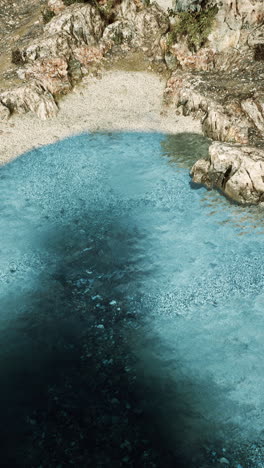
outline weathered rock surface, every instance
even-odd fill
[[[98,5],[75,3],[69,6],[65,5],[62,0],[47,0],[46,7],[51,14],[45,17],[50,21],[43,27],[43,33],[38,37],[17,48],[12,54],[12,60],[16,66],[9,70],[6,77],[15,83],[19,80],[12,78],[16,76],[21,80],[17,89],[5,91],[2,101],[5,105],[6,95],[10,96],[7,105],[11,113],[29,110],[44,118],[54,115],[57,108],[54,98],[57,98],[71,90],[75,83],[81,80],[82,76],[100,65],[106,53],[112,49],[125,47],[132,48],[144,48],[157,58],[162,61],[160,42],[161,36],[166,33],[169,27],[169,19],[162,9],[155,3],[147,7],[144,0],[129,0],[117,1],[110,10],[103,0],[99,0]],[[36,103],[41,95],[42,106]],[[47,106],[42,104],[47,97]],[[36,94],[36,82],[39,89]],[[25,96],[26,103],[21,102]],[[17,97],[18,102],[14,103]]]
[[[26,68],[20,71],[20,77],[24,79],[29,81],[33,79],[37,80],[42,83],[45,89],[51,93],[52,95],[57,97],[61,95],[66,94],[72,87],[69,72],[68,62],[64,58],[60,57],[52,57],[54,58],[39,60],[34,63]]]
[[[146,47],[154,53],[156,53],[160,48],[160,42],[161,36],[167,32],[169,28],[169,19],[160,6],[156,3],[151,4],[148,8],[144,8],[144,4],[141,2],[136,2],[129,0],[124,0],[117,10],[116,20],[107,27],[104,32],[103,39],[106,41],[112,41],[112,44],[124,42],[133,48]]]
[[[7,120],[9,118],[10,114],[10,113],[9,109],[0,102],[0,121],[3,120]]]
[[[231,145],[215,142],[209,147],[209,160],[202,159],[197,161],[192,168],[191,173],[194,182],[204,185],[209,188],[218,188],[230,198],[242,204],[255,204],[264,202],[264,150],[248,146]]]
[[[35,113],[40,119],[44,119],[48,118],[53,117],[57,114],[58,108],[52,94],[39,83],[37,81],[33,81],[32,83],[15,88],[11,90],[0,93],[0,101],[4,106],[8,108],[11,114],[14,112],[21,113],[25,113],[31,111]]]
[[[217,5],[218,10],[212,23],[211,31],[203,45],[197,50],[189,50],[188,39],[184,34],[173,44],[165,43],[163,48],[165,61],[173,72],[165,90],[166,101],[172,103],[181,113],[201,119],[204,134],[213,139],[223,142],[234,143],[235,147],[213,144],[210,150],[210,159],[198,161],[192,170],[194,180],[207,186],[219,188],[236,201],[243,203],[257,203],[262,201],[262,180],[258,174],[262,174],[262,165],[259,161],[264,157],[261,148],[264,144],[264,9],[262,0],[212,0],[207,3],[207,7]],[[193,12],[197,15],[204,7],[204,2],[197,0],[175,0],[175,12]],[[237,144],[253,145],[251,147],[239,148]]]
[[[60,13],[66,8],[65,5],[62,0],[48,0],[47,5],[48,9],[56,15]]]
[[[244,81],[242,74],[240,80],[231,73],[219,75],[218,73],[205,73],[207,74],[174,72],[168,81],[165,96],[168,101],[177,108],[185,115],[192,115],[201,119],[204,133],[209,137],[215,140],[245,144],[254,143],[264,138],[263,131],[264,113],[263,98],[263,94],[256,91],[254,82]]]
[[[208,37],[207,46],[217,52],[222,52],[231,48],[240,46],[247,43],[248,38],[252,33],[263,24],[264,15],[263,0],[210,0],[206,2],[199,0],[175,0],[175,12],[192,12],[190,13],[200,12],[204,7],[217,6],[218,10],[214,20],[212,29]]]
[[[45,27],[43,37],[35,41],[25,48],[20,51],[22,60],[26,63],[50,57],[62,57],[69,58],[72,52],[72,48],[84,45],[93,46],[97,44],[103,33],[105,23],[97,9],[89,4],[82,6],[75,4],[66,9],[61,13],[54,17]]]

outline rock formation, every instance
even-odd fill
[[[225,143],[214,142],[209,149],[209,160],[201,159],[196,162],[192,168],[191,173],[194,182],[204,185],[209,188],[216,187],[226,194],[230,198],[239,203],[248,204],[264,203],[264,150],[253,147],[237,145],[229,145]]]
[[[94,4],[90,3],[74,3],[68,6],[61,0],[48,0],[43,13],[48,22],[42,26],[42,33],[21,45],[12,51],[12,60],[15,65],[11,73],[12,77],[16,75],[21,81],[20,85],[13,86],[4,91],[0,91],[0,99],[1,107],[0,118],[5,119],[14,112],[22,112],[33,111],[40,117],[44,119],[54,116],[58,109],[57,100],[60,96],[66,93],[94,67],[102,62],[106,53],[118,48],[142,48],[162,61],[162,55],[160,45],[161,36],[169,30],[169,18],[159,6],[155,3],[146,7],[141,0],[126,0],[114,2],[115,6],[109,10],[108,3],[102,0]],[[10,73],[6,77],[10,80]]]
[[[164,45],[164,56],[168,66],[173,71],[165,89],[165,100],[174,106],[177,111],[201,119],[204,134],[214,140],[229,143],[229,145],[212,144],[208,161],[198,161],[192,169],[191,174],[195,182],[202,183],[211,188],[216,187],[235,200],[241,203],[258,203],[263,201],[264,188],[261,182],[263,151],[264,141],[264,6],[261,0],[230,0],[201,2],[190,0],[176,0],[176,15],[171,30],[167,35],[167,41]],[[216,7],[209,32],[203,43],[193,41],[194,48],[190,47],[190,38],[186,34],[187,28],[180,27],[182,20],[188,21],[189,15],[195,15],[202,29],[206,11],[210,12]],[[174,30],[173,41],[168,40]],[[240,145],[252,145],[246,147]],[[198,34],[194,27],[193,31]],[[194,46],[200,44],[199,48]]]

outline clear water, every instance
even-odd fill
[[[208,142],[198,135],[182,134],[177,136],[133,133],[97,133],[81,135],[29,152],[0,170],[1,217],[0,222],[0,291],[1,303],[0,326],[0,358],[1,380],[0,396],[2,454],[3,466],[109,466],[213,467],[224,456],[233,467],[263,467],[264,355],[264,237],[263,212],[258,208],[244,208],[233,205],[219,194],[191,185],[188,173],[193,161],[207,153]],[[86,436],[90,426],[97,439]],[[95,407],[94,420],[90,419]]]

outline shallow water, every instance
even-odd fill
[[[1,438],[5,446],[2,459],[13,466],[135,466],[139,467],[214,466],[224,456],[235,467],[264,467],[263,436],[264,381],[263,364],[264,353],[263,326],[264,284],[263,243],[264,237],[263,212],[258,208],[244,208],[233,205],[219,194],[191,185],[188,173],[192,162],[207,153],[208,143],[202,136],[191,134],[173,135],[129,133],[97,133],[81,135],[29,152],[0,170],[1,217],[0,221],[1,371],[0,407],[2,418]]]

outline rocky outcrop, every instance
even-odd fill
[[[228,75],[224,74],[220,77],[217,73],[196,74],[188,74],[181,72],[174,72],[167,83],[167,87],[165,91],[165,97],[168,102],[185,115],[191,115],[202,120],[202,127],[205,135],[215,140],[245,144],[252,143],[257,139],[262,138],[262,124],[264,116],[263,109],[263,96],[254,91],[254,82],[249,89],[243,80],[238,83],[237,79],[234,80],[231,74]],[[240,100],[243,94],[248,98]]]
[[[23,79],[30,81],[33,79],[37,80],[42,83],[42,86],[54,96],[58,97],[62,95],[67,93],[72,87],[69,72],[68,62],[64,58],[60,57],[53,57],[48,59],[39,60],[34,63],[23,69],[19,71],[19,76]]]
[[[42,38],[35,41],[28,46],[20,51],[21,55],[21,59],[24,63],[33,62],[39,59],[46,59],[52,57],[62,57],[68,59],[72,54],[72,48],[84,45],[89,46],[93,46],[97,45],[103,34],[105,23],[97,9],[89,4],[82,6],[79,4],[73,4],[56,16],[45,26]]]
[[[116,20],[107,27],[104,32],[103,39],[115,43],[125,42],[134,48],[146,47],[155,54],[160,48],[160,38],[169,30],[169,19],[162,9],[157,3],[151,4],[148,8],[144,8],[144,5],[130,0],[124,0],[117,11]]]
[[[207,47],[218,53],[228,51],[232,48],[240,47],[247,44],[251,36],[256,34],[256,30],[262,29],[264,15],[263,0],[209,0],[205,2],[202,0],[175,0],[175,9],[176,13],[187,12],[194,13],[198,13],[205,9],[214,6],[218,7],[212,25],[211,30],[208,35],[206,46]],[[181,38],[179,35],[177,42],[181,44]]]
[[[44,87],[36,81],[32,81],[30,84],[21,86],[1,93],[0,96],[0,101],[10,114],[15,112],[20,113],[25,113],[30,111],[36,114],[40,119],[44,119],[53,117],[57,114],[58,108],[52,94]]]
[[[191,173],[194,182],[204,185],[209,188],[215,188],[219,189],[229,197],[241,204],[251,204],[264,203],[264,150],[245,146],[237,146],[214,142],[209,149],[209,160],[203,159],[197,161],[192,168]]]
[[[49,11],[50,11],[56,15],[62,12],[66,7],[62,0],[48,0],[47,3],[47,7]]]
[[[262,26],[264,17],[263,0],[217,0],[218,12],[216,16],[214,26],[208,38],[210,47],[218,51],[222,51],[227,50],[233,47],[240,47],[248,42],[248,38],[254,29]]]
[[[169,33],[163,47],[165,60],[172,73],[167,85],[164,96],[166,101],[175,107],[175,111],[201,119],[204,134],[214,140],[230,144],[213,143],[208,160],[200,160],[194,166],[191,173],[195,182],[220,189],[231,198],[241,203],[257,203],[264,202],[263,191],[263,157],[264,139],[264,9],[262,0],[209,0],[206,4],[199,0],[176,0],[176,15],[172,22],[171,31],[176,27],[174,36]],[[185,34],[188,28],[180,24],[182,20],[188,21],[190,11],[199,20],[199,15],[214,6],[218,6],[211,25],[211,30],[201,46],[190,48],[190,39]],[[167,40],[172,37],[178,39],[172,43]],[[238,145],[248,145],[243,147]]]
[[[43,27],[43,35],[12,51],[12,59],[17,68],[11,73],[15,73],[23,83],[15,89],[11,89],[0,94],[0,101],[8,110],[1,112],[1,119],[8,112],[25,112],[29,110],[36,112],[39,117],[46,118],[53,116],[57,110],[56,100],[62,95],[70,91],[74,85],[92,70],[101,64],[106,53],[117,49],[142,48],[154,56],[156,60],[163,61],[160,44],[162,35],[166,33],[169,27],[169,18],[155,2],[147,7],[144,0],[117,0],[110,9],[107,2],[100,0],[94,5],[90,3],[75,3],[67,7],[62,0],[48,0],[46,4],[45,16],[47,23]],[[42,104],[47,99],[46,105]]]

